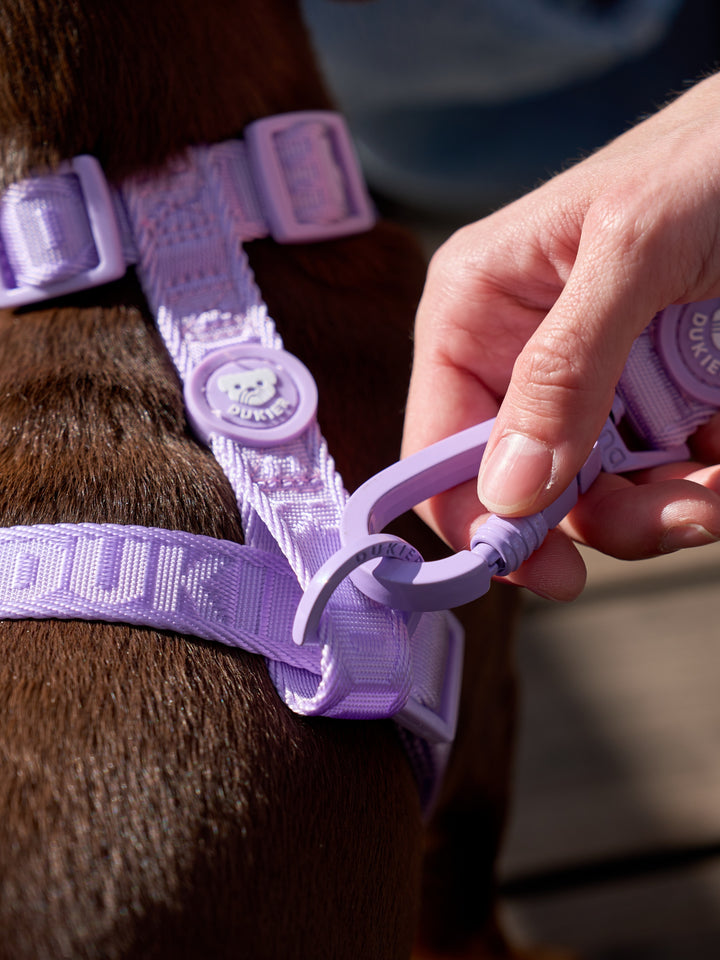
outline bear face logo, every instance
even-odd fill
[[[228,395],[231,401],[247,406],[256,407],[264,405],[272,399],[276,393],[277,376],[273,370],[268,367],[261,367],[253,370],[239,371],[226,374],[218,378],[217,385],[220,390]]]

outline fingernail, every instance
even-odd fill
[[[660,544],[660,550],[664,553],[670,553],[688,547],[700,546],[719,541],[719,537],[711,533],[702,525],[691,523],[672,527],[663,534]]]
[[[482,461],[478,483],[478,494],[481,501],[489,510],[498,513],[514,513],[531,506],[538,496],[548,485],[552,477],[553,452],[550,447],[522,434],[511,433],[502,437],[489,458]]]

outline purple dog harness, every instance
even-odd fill
[[[68,524],[0,529],[0,618],[78,618],[145,625],[212,640],[262,654],[281,699],[298,714],[348,718],[395,717],[414,766],[425,805],[433,796],[455,731],[463,646],[462,629],[448,612],[411,616],[370,600],[348,580],[335,593],[314,633],[302,646],[292,642],[293,625],[302,592],[322,566],[342,546],[339,531],[347,497],[315,418],[317,394],[312,376],[298,359],[285,352],[253,278],[242,244],[270,234],[281,243],[322,240],[370,229],[375,219],[343,122],[335,113],[288,114],[259,121],[246,130],[244,140],[190,149],[159,175],[134,177],[112,191],[93,157],[78,157],[56,173],[12,185],[0,200],[0,306],[11,309],[118,279],[133,262],[160,332],[184,383],[189,421],[222,466],[237,495],[246,541],[244,545],[179,532],[114,525]]]
[[[717,301],[664,310],[637,341],[620,383],[612,414],[579,476],[547,510],[526,518],[492,517],[475,532],[470,548],[443,560],[426,563],[412,546],[382,531],[387,522],[424,500],[476,475],[493,423],[487,422],[442,441],[373,477],[348,499],[315,419],[317,395],[313,377],[299,360],[286,352],[259,293],[242,245],[268,235],[282,243],[324,240],[369,229],[375,220],[344,125],[335,113],[294,113],[259,121],[247,128],[244,140],[190,149],[158,175],[134,177],[112,191],[93,157],[79,157],[53,174],[14,184],[0,198],[0,307],[13,309],[118,279],[134,264],[163,339],[184,384],[187,418],[223,468],[236,494],[247,542],[243,545],[182,532],[105,524],[64,524],[0,529],[0,618],[77,618],[143,625],[236,646],[264,656],[279,696],[296,713],[341,718],[395,718],[414,768],[425,807],[432,803],[455,732],[464,639],[457,620],[444,610],[484,595],[492,579],[517,569],[603,470],[621,472],[687,458],[686,437],[720,408],[720,309]],[[629,449],[617,428],[622,418],[643,442],[641,450]]]

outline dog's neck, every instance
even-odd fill
[[[0,187],[82,152],[97,155],[111,179],[118,179],[138,169],[157,166],[189,143],[210,143],[236,136],[250,121],[276,112],[329,106],[296,2],[285,0],[262,0],[260,13],[255,5],[223,0],[102,0],[77,0],[63,5],[47,0],[7,0],[0,11],[0,49],[5,53],[0,78]],[[25,71],[29,61],[41,81],[28,86]]]

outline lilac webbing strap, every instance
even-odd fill
[[[296,578],[282,559],[247,546],[177,531],[107,524],[59,524],[0,528],[0,615],[7,618],[47,618],[96,620],[135,624],[199,637],[254,652],[272,660],[281,659],[310,674],[320,675],[319,649],[297,648],[288,637],[300,593]]]

